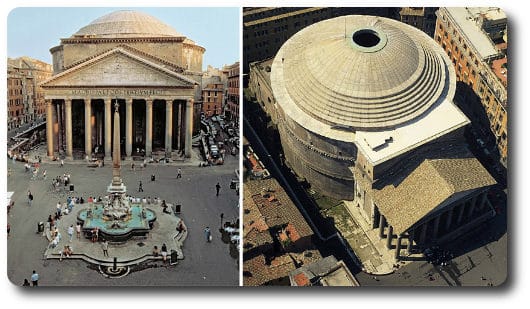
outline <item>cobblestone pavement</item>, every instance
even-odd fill
[[[141,197],[157,196],[171,203],[177,203],[182,205],[181,217],[188,227],[188,235],[183,248],[184,259],[174,266],[164,267],[161,262],[152,262],[137,268],[125,277],[110,279],[104,277],[90,265],[80,260],[44,260],[44,253],[48,242],[37,230],[38,221],[46,221],[48,215],[54,213],[56,202],[66,200],[66,195],[51,192],[51,178],[66,172],[70,172],[75,189],[75,196],[97,196],[104,195],[112,177],[110,165],[100,168],[89,168],[85,163],[67,164],[62,169],[57,162],[43,163],[41,169],[47,169],[48,179],[31,180],[30,174],[24,172],[24,163],[7,161],[7,167],[13,171],[7,182],[8,190],[14,192],[15,205],[7,219],[12,228],[8,241],[7,274],[13,284],[20,285],[24,279],[30,277],[32,270],[36,270],[40,275],[39,285],[48,286],[190,286],[205,285],[226,286],[239,284],[239,269],[238,260],[230,256],[229,245],[221,241],[220,224],[220,214],[223,213],[225,221],[234,221],[239,217],[238,196],[229,186],[231,179],[236,177],[234,171],[240,166],[237,157],[228,155],[224,165],[211,167],[198,167],[198,165],[184,164],[165,165],[151,164],[144,169],[132,171],[126,162],[122,167],[122,178],[130,195]],[[212,229],[213,240],[210,244],[204,240],[203,230],[207,225]],[[27,202],[27,190],[32,192],[35,198],[31,208]],[[220,196],[216,196],[215,185],[219,181],[221,185]],[[138,182],[142,180],[144,193],[137,193]],[[182,167],[182,179],[176,179],[177,168]],[[152,182],[150,178],[151,174],[156,175],[156,181]]]

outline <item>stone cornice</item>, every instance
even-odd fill
[[[122,37],[112,38],[85,37],[61,38],[61,44],[69,44],[92,43],[126,43],[135,42],[133,43],[142,42],[182,42],[187,38],[183,36],[179,37],[134,37],[126,38]]]

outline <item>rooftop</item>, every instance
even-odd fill
[[[456,195],[463,196],[477,189],[493,185],[496,183],[492,176],[488,173],[476,158],[465,158],[461,159],[447,159],[425,160],[418,166],[402,181],[398,183],[391,183],[380,189],[375,189],[375,201],[380,211],[394,228],[397,234],[404,232],[420,220],[435,210],[440,209],[450,204]],[[409,214],[404,217],[404,213]]]
[[[292,286],[309,286],[313,285],[332,286],[359,286],[359,283],[342,261],[338,261],[334,256],[329,256],[312,263],[301,267],[293,271],[289,275]]]
[[[480,27],[475,20],[482,11],[485,14],[491,8],[481,8],[477,7],[473,8],[461,7],[447,7],[445,9],[455,21],[460,28],[463,36],[467,37],[468,40],[478,52],[478,56],[482,59],[484,59],[495,56],[499,54],[494,44],[487,34]]]
[[[453,131],[470,123],[470,121],[451,101],[444,101],[433,109],[423,117],[406,125],[397,127],[389,130],[373,131],[359,131],[355,133],[355,142],[358,148],[373,165],[377,165],[429,142],[443,135]]]
[[[495,74],[503,84],[505,87],[507,86],[508,68],[506,67],[507,63],[507,57],[503,57],[505,58],[498,59],[493,61],[491,66]]]

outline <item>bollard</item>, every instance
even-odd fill
[[[117,257],[114,257],[113,260],[113,271],[116,271],[117,269]]]

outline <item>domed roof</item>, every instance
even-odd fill
[[[72,37],[84,37],[86,36],[102,38],[143,37],[182,37],[183,35],[177,32],[171,27],[167,25],[155,18],[145,13],[134,11],[116,11],[98,18],[75,33]]]
[[[441,48],[430,38],[419,30],[403,23],[382,17],[352,15],[330,19],[312,25],[298,32],[283,45],[273,63],[271,74],[271,83],[277,102],[286,109],[286,105],[295,104],[287,110],[299,109],[316,119],[329,125],[359,129],[390,128],[420,116],[443,97],[447,97],[455,81],[454,74]]]

